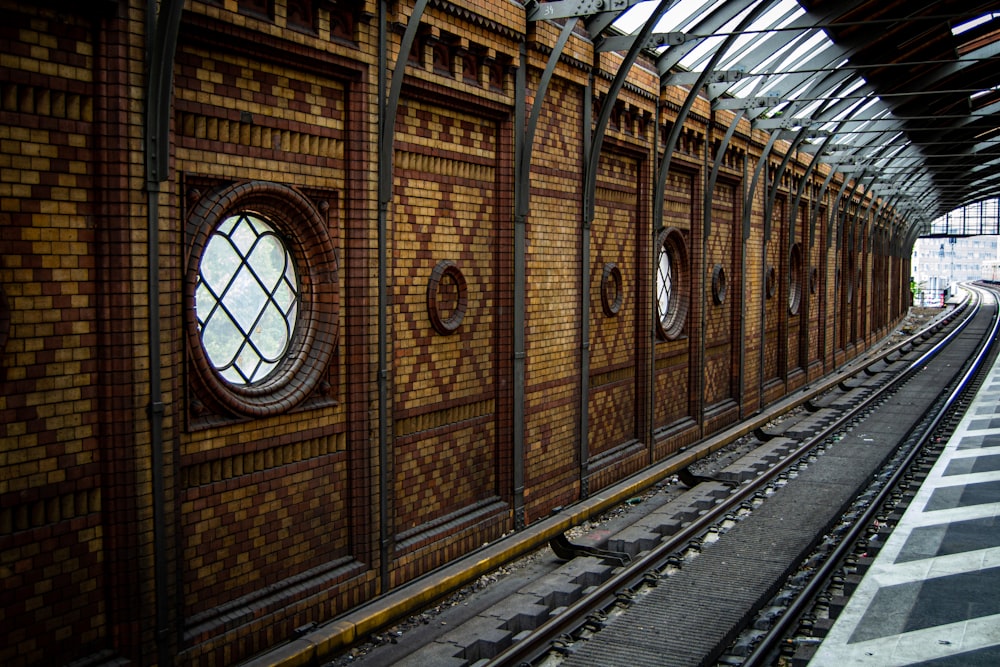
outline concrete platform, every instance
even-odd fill
[[[970,667],[1000,664],[1000,364],[995,366],[943,453],[841,614],[809,664],[816,667],[852,665]]]

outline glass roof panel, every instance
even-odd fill
[[[1000,13],[989,13],[962,23],[952,27],[952,34],[958,35],[990,22],[996,18],[1000,17]]]
[[[805,130],[794,138],[809,149],[824,151],[830,163],[859,174],[870,168],[893,180],[892,193],[914,207],[901,212],[917,227],[960,203],[1000,190],[1000,158],[992,159],[1000,142],[1000,77],[988,66],[1000,56],[1000,12],[996,2],[936,0],[913,4],[862,0],[839,3],[826,0],[617,0],[610,5],[628,7],[589,22],[597,34],[610,27],[627,35],[643,29],[658,34],[659,47],[648,52],[664,85],[703,83],[703,93],[717,109],[741,110],[760,130],[785,132]],[[732,34],[750,11],[756,17],[737,35]],[[909,71],[920,80],[894,76],[894,71]],[[712,62],[715,76],[697,76]],[[662,6],[662,13],[652,26],[649,18]],[[751,104],[725,98],[756,98]],[[612,44],[618,51],[628,40],[617,40]],[[728,40],[726,53],[716,52]],[[742,76],[724,76],[724,72],[739,72]]]
[[[805,11],[795,0],[761,0],[747,3],[741,12],[728,20],[720,27],[713,29],[704,26],[720,22],[712,16],[725,10],[726,0],[677,0],[663,15],[654,28],[655,33],[681,32],[694,36],[697,41],[690,41],[679,47],[687,51],[679,61],[680,66],[690,71],[701,71],[716,50],[736,27],[744,16],[762,3],[768,7],[733,43],[718,65],[720,70],[741,69],[757,74],[773,71],[785,73],[796,70],[833,45],[823,30],[801,26]],[[623,13],[615,22],[615,27],[627,34],[637,32],[659,4],[658,0],[649,0],[635,5]],[[763,94],[762,89],[775,89],[775,81],[769,81],[763,85],[752,77],[747,77],[730,87],[729,94],[736,96]],[[756,54],[751,58],[746,57],[754,46],[774,34],[775,30],[787,31],[787,42],[764,56]],[[811,32],[806,38],[801,37],[802,32]]]

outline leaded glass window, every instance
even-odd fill
[[[250,384],[265,378],[273,371],[287,351],[295,329],[298,310],[298,282],[292,257],[286,245],[266,221],[252,214],[240,213],[224,220],[211,235],[200,262],[199,278],[195,295],[195,308],[203,346],[212,365],[226,381],[236,384]]]

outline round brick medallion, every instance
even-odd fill
[[[621,272],[615,263],[607,263],[603,266],[601,285],[601,295],[602,309],[606,316],[611,317],[617,316],[620,311],[623,304],[622,277]]]
[[[449,260],[442,260],[435,266],[428,281],[427,294],[427,309],[432,326],[440,335],[449,335],[456,332],[464,319],[467,307],[467,284],[464,276],[455,263]]]

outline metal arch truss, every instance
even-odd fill
[[[704,93],[716,110],[731,109],[735,116],[712,157],[708,194],[741,120],[750,119],[753,127],[771,133],[745,190],[746,205],[763,194],[767,237],[779,182],[796,153],[813,153],[794,199],[800,203],[811,174],[823,163],[834,169],[880,203],[871,209],[911,227],[926,229],[934,219],[969,204],[1000,196],[1000,67],[1000,41],[992,37],[1000,26],[1000,17],[966,30],[956,29],[972,19],[990,15],[996,4],[983,0],[957,4],[943,0],[851,0],[834,4],[817,0],[729,0],[720,4],[709,0],[692,3],[682,31],[677,24],[660,25],[660,20],[677,2],[647,2],[656,8],[629,34],[617,28],[617,21],[640,2],[633,0],[566,0],[550,2],[529,1],[525,6],[529,20],[583,19],[598,51],[629,51],[619,70],[625,72],[639,50],[654,60],[663,85],[690,85],[689,99]],[[830,180],[810,203],[811,235]],[[604,126],[597,122],[589,158],[596,161]],[[767,167],[780,141],[788,141],[776,171]],[[769,18],[740,28],[737,22],[752,12]],[[667,141],[664,167],[676,145]],[[815,42],[822,34],[829,38],[822,47]],[[617,90],[608,94],[613,104]]]
[[[811,243],[823,213],[838,222],[827,226],[827,245],[860,227],[870,240],[878,229],[888,233],[894,251],[907,252],[918,234],[929,231],[932,220],[962,206],[1000,195],[1000,68],[991,65],[1000,57],[998,43],[990,41],[1000,26],[1000,19],[992,19],[967,39],[951,28],[991,12],[990,0],[972,0],[958,9],[946,0],[857,0],[830,3],[819,0],[703,0],[679,7],[678,0],[561,0],[549,2],[529,0],[524,4],[528,21],[564,20],[558,41],[549,56],[527,122],[518,117],[515,227],[521,229],[529,210],[531,153],[541,106],[556,65],[572,32],[582,20],[598,52],[624,52],[596,120],[589,117],[594,86],[586,87],[583,147],[585,169],[581,236],[582,262],[589,263],[597,168],[610,114],[630,69],[641,53],[654,61],[661,85],[690,87],[664,143],[652,193],[653,237],[662,229],[663,202],[670,165],[686,118],[699,95],[709,98],[713,109],[735,112],[714,153],[706,186],[702,234],[710,235],[710,201],[722,164],[742,121],[750,120],[752,129],[768,131],[768,138],[744,189],[743,239],[749,238],[752,204],[763,197],[765,242],[770,239],[773,213],[783,176],[802,155],[809,156],[787,209],[789,250],[795,242],[796,219],[803,201],[808,200],[808,235]],[[586,318],[581,333],[581,404],[580,440],[581,486],[586,496],[587,478],[589,332]],[[641,3],[653,9],[627,32],[619,28],[619,20]],[[526,58],[522,49],[518,96],[525,95]],[[682,21],[661,25],[661,21],[673,8],[686,13]],[[819,188],[810,188],[814,173],[825,163],[829,168]],[[581,304],[585,309],[590,300],[588,279],[581,279]],[[523,284],[523,268],[515,268],[515,292]],[[835,194],[828,193],[837,173],[844,175]],[[982,94],[987,103],[972,111],[974,97]],[[921,46],[920,37],[929,34],[936,38]]]

